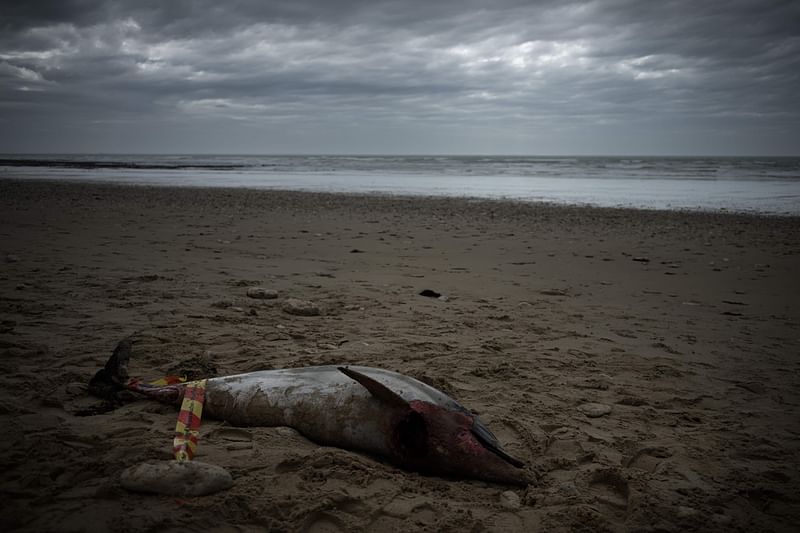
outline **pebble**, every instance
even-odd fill
[[[540,290],[539,293],[543,295],[552,296],[567,296],[567,290],[563,289],[547,289],[543,290]]]
[[[559,491],[564,494],[573,495],[577,495],[578,491],[577,487],[574,482],[568,482],[564,482],[559,485]]]
[[[610,414],[612,410],[611,406],[605,404],[595,403],[586,403],[579,406],[578,410],[588,417],[591,418],[595,418],[603,416]]]
[[[130,491],[162,494],[172,496],[193,496],[206,495],[226,490],[233,486],[233,480],[229,472],[218,466],[197,461],[150,461],[128,468],[122,472],[120,480],[123,487]]]
[[[499,497],[500,505],[507,509],[519,509],[521,506],[520,498],[515,492],[509,490],[501,493]]]
[[[246,295],[251,298],[258,299],[276,299],[278,296],[278,292],[273,289],[269,289],[261,287],[252,287],[247,290]]]
[[[442,294],[430,289],[426,289],[419,292],[420,297],[421,296],[433,298],[439,298],[443,295]]]
[[[312,302],[293,298],[288,298],[283,305],[283,309],[286,313],[299,316],[317,316],[321,314],[320,308]]]
[[[602,374],[601,374],[594,377],[585,379],[576,386],[582,388],[600,390],[607,390],[612,386],[611,378]]]

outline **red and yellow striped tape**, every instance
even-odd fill
[[[173,444],[173,453],[176,460],[181,461],[190,461],[196,453],[197,447],[207,380],[193,381],[186,384],[182,403],[176,426]]]
[[[156,386],[163,386],[177,384],[182,383],[187,381],[186,376],[180,376],[170,375],[164,377],[148,383],[149,385]]]

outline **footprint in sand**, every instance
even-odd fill
[[[570,462],[575,462],[585,455],[585,451],[580,443],[581,435],[580,431],[575,428],[564,426],[543,428],[546,432],[549,428],[545,445],[544,455]]]
[[[279,462],[275,467],[275,473],[282,475],[297,472],[301,470],[306,465],[308,458],[307,456],[294,456]]]
[[[413,514],[418,512],[422,509],[431,509],[429,498],[425,496],[410,496],[402,495],[395,498],[382,509],[383,513],[389,516],[400,518],[405,518]]]
[[[500,532],[509,531],[521,531],[525,530],[523,520],[518,516],[511,513],[504,512],[492,516],[487,519],[485,526],[488,531],[496,531]]]
[[[428,496],[414,496],[402,495],[395,498],[382,508],[381,514],[388,517],[401,520],[413,519],[414,523],[431,525],[436,522],[437,513]]]
[[[538,440],[530,428],[522,422],[504,418],[499,420],[495,420],[490,417],[490,422],[495,428],[495,434],[508,452],[522,460],[527,460],[527,456],[538,455],[537,451],[541,446],[540,442],[545,440],[543,433]]]
[[[589,481],[589,492],[595,497],[596,501],[606,506],[615,514],[619,515],[627,512],[630,491],[628,481],[615,469],[602,469],[594,472]]]
[[[330,514],[325,512],[314,512],[306,520],[304,526],[301,530],[306,533],[339,533],[347,530],[344,523],[341,520]]]
[[[254,449],[253,435],[249,430],[236,428],[225,427],[216,429],[208,433],[207,437],[210,441],[215,442],[225,447],[226,450],[231,453],[244,452],[249,452]]]
[[[651,447],[645,447],[638,450],[630,457],[623,461],[623,465],[627,468],[634,468],[654,473],[664,459],[672,456],[672,452],[666,448],[658,446]]]
[[[253,433],[247,430],[238,428],[227,428],[223,427],[223,428],[216,429],[210,432],[206,437],[210,440],[217,440],[237,442],[251,442],[253,439]]]

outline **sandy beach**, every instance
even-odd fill
[[[158,188],[0,180],[0,460],[2,464],[0,528],[6,531],[344,531],[793,531],[800,519],[800,218],[604,209],[488,201],[236,190]],[[119,485],[121,470],[149,459],[169,459],[177,409],[146,400],[133,401],[106,413],[85,386],[119,340],[129,336],[135,341],[131,373],[156,378],[172,372],[208,377],[265,369],[339,363],[377,366],[405,373],[438,387],[480,414],[510,453],[524,460],[537,482],[523,489],[478,481],[432,477],[402,470],[379,458],[314,443],[288,428],[236,428],[214,420],[203,420],[198,459],[227,468],[236,480],[231,490],[207,497],[179,498],[129,493]],[[321,309],[320,316],[295,317],[282,309],[287,297],[311,301]],[[246,296],[253,286],[278,291],[271,301]],[[439,300],[418,295],[427,288],[445,296]]]

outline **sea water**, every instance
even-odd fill
[[[352,193],[469,197],[601,206],[664,209],[719,210],[800,216],[800,158],[746,157],[570,157],[453,156],[199,155],[0,155],[0,177],[112,182],[130,184],[205,187],[234,187]]]

